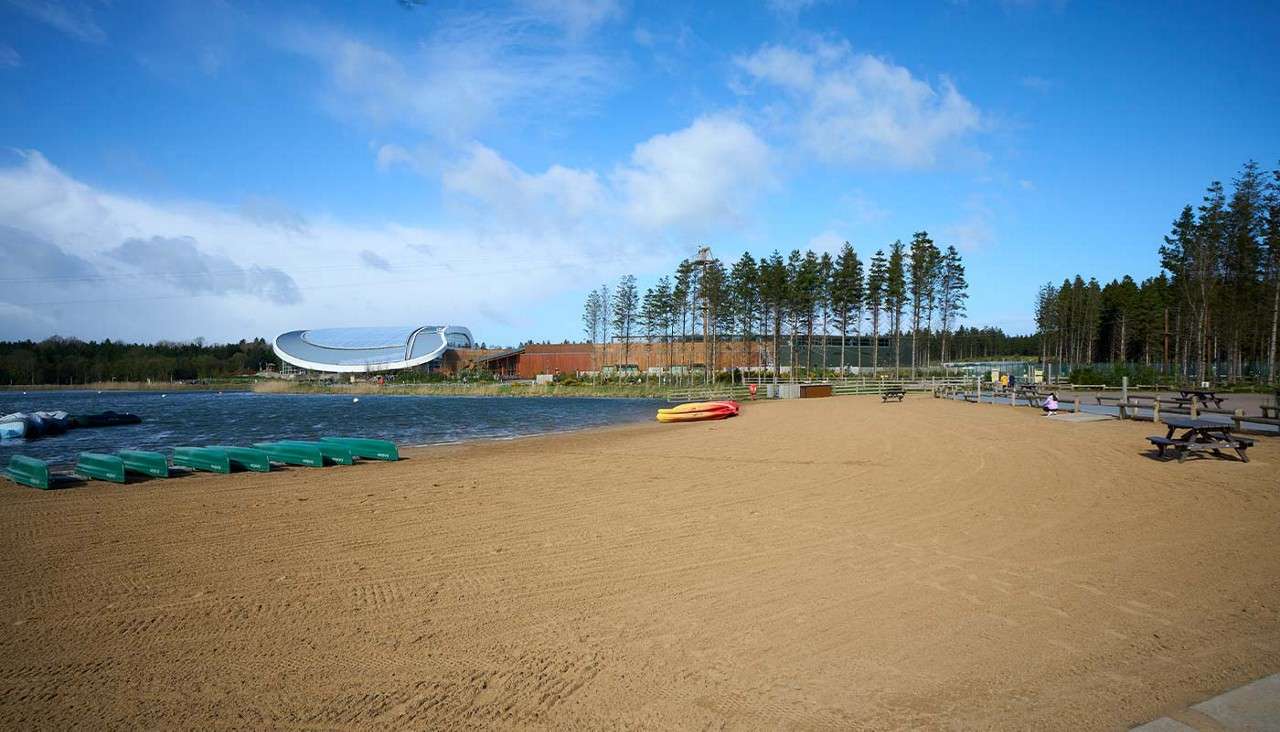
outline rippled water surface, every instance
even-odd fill
[[[387,439],[402,445],[442,444],[477,439],[500,439],[653,419],[658,401],[637,399],[396,396],[360,396],[357,404],[351,396],[196,392],[176,393],[64,391],[60,392],[0,392],[0,413],[62,410],[74,415],[111,411],[137,413],[144,421],[138,425],[72,430],[62,435],[31,440],[0,440],[0,462],[5,463],[14,452],[60,463],[72,463],[79,452],[125,449],[161,450],[183,445],[228,444],[246,445],[269,439],[311,439],[329,434]]]

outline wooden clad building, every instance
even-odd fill
[[[575,374],[613,368],[633,368],[644,374],[651,369],[689,366],[703,368],[707,350],[701,340],[686,343],[631,343],[625,349],[621,343],[600,344],[580,343],[548,344],[528,344],[519,348],[487,355],[476,360],[476,366],[490,369],[497,377],[505,379],[532,379],[539,374]],[[736,367],[760,367],[766,364],[763,349],[759,343],[750,343],[746,349],[741,342],[724,342],[717,345],[716,367],[721,370]]]

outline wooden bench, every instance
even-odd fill
[[[891,388],[881,393],[882,403],[886,403],[892,399],[901,402],[905,396],[905,390],[901,388]]]

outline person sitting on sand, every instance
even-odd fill
[[[1046,416],[1052,416],[1056,415],[1059,405],[1056,393],[1050,393],[1043,402],[1042,409]]]

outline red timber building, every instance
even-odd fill
[[[532,379],[539,374],[568,375],[619,367],[633,367],[644,373],[651,369],[686,366],[703,367],[708,351],[700,340],[684,343],[632,343],[625,349],[620,343],[602,344],[578,343],[552,344],[529,344],[517,349],[490,354],[474,360],[478,367],[487,368],[500,379]],[[716,365],[719,370],[740,367],[760,367],[766,365],[760,343],[750,343],[746,349],[741,342],[721,342],[716,345]]]

